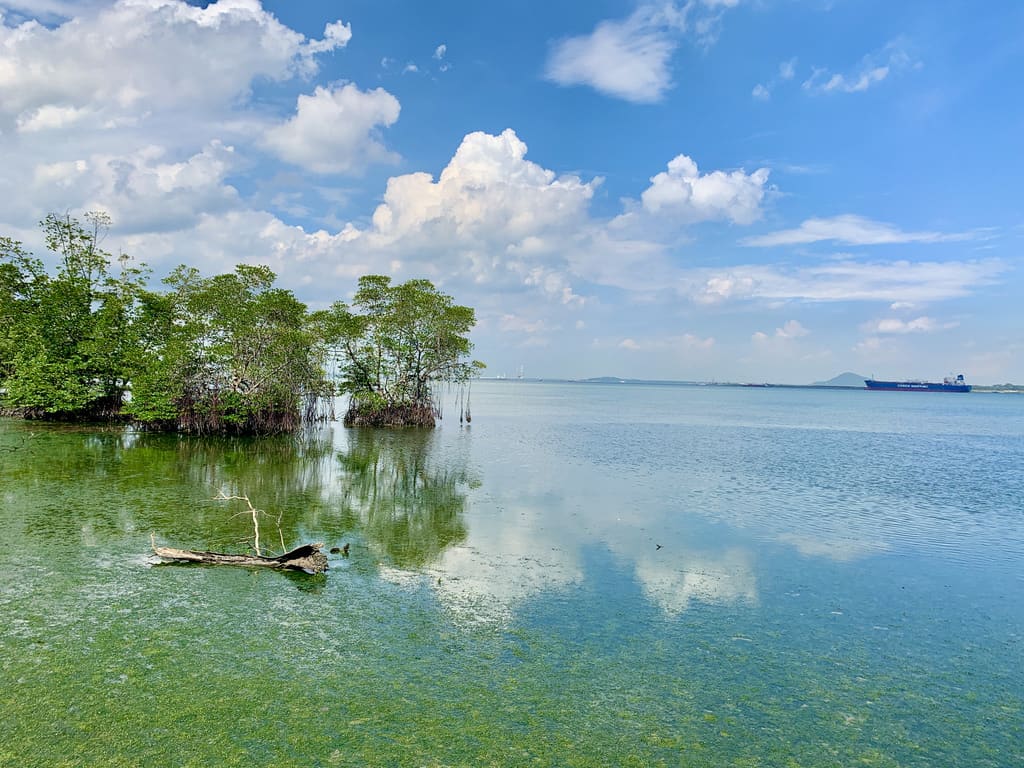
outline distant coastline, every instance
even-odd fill
[[[865,385],[830,384],[825,382],[807,384],[785,384],[765,382],[751,382],[639,379],[609,376],[581,378],[559,378],[499,377],[480,377],[484,381],[566,383],[601,385],[634,385],[657,386],[752,388],[868,391]],[[972,393],[995,394],[1024,394],[1024,385],[1008,384],[996,385],[973,385]]]

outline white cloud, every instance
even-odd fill
[[[713,337],[702,338],[696,335],[687,333],[677,337],[670,339],[670,345],[682,348],[688,350],[708,350],[714,347],[716,343]]]
[[[375,210],[368,235],[381,244],[417,243],[414,247],[428,246],[430,253],[459,243],[473,262],[472,271],[480,280],[486,280],[500,259],[536,284],[545,283],[545,275],[533,271],[537,261],[559,249],[575,229],[588,221],[587,208],[597,181],[585,183],[575,176],[560,176],[524,158],[528,147],[510,129],[497,136],[478,132],[468,134],[436,181],[427,173],[413,173],[389,179],[382,204]]]
[[[885,350],[885,343],[881,338],[877,337],[866,337],[853,346],[853,351],[861,355],[874,356],[880,352]]]
[[[757,372],[752,375],[748,373],[743,379],[764,381],[763,372],[769,365],[787,366],[792,369],[823,366],[832,363],[832,353],[830,348],[805,340],[812,333],[797,320],[789,320],[780,327],[775,327],[773,334],[758,330],[751,334],[750,345],[739,361],[744,364],[745,370]]]
[[[765,83],[758,83],[752,90],[752,96],[756,99],[765,101],[770,99],[772,92],[779,83],[789,81],[795,76],[797,58],[792,58],[779,64],[777,71],[770,80]]]
[[[313,56],[346,44],[350,31],[340,23],[326,25],[324,41],[310,40],[281,24],[255,0],[213,3],[203,9],[177,0],[121,0],[106,7],[81,6],[77,16],[51,29],[31,20],[13,28],[0,24],[0,130],[20,118],[23,122],[44,108],[68,110],[95,109],[100,123],[117,117],[134,116],[152,111],[222,108],[248,96],[254,78],[280,80],[317,71]]]
[[[104,0],[5,0],[2,10],[13,11],[16,16],[22,15],[48,22],[53,21],[57,22],[65,20],[81,12],[85,5],[99,6]]]
[[[789,320],[781,327],[776,328],[773,336],[760,331],[755,332],[752,336],[752,340],[758,344],[765,344],[773,340],[780,341],[790,340],[807,336],[811,333],[796,320]]]
[[[816,67],[811,77],[802,86],[808,90],[823,92],[838,91],[849,92],[859,92],[867,90],[871,85],[882,81],[889,75],[889,66],[881,66],[863,70],[852,79],[848,79],[842,74],[829,74],[828,70]]]
[[[17,119],[17,131],[23,133],[29,133],[57,129],[70,126],[86,117],[89,113],[88,109],[51,105],[43,105],[37,109],[24,112]]]
[[[369,162],[393,159],[378,133],[397,119],[401,108],[392,94],[345,84],[299,96],[291,118],[275,124],[247,101],[254,80],[310,73],[315,56],[348,43],[352,30],[342,22],[326,26],[322,41],[310,41],[279,23],[256,3],[242,0],[201,9],[170,0],[124,0],[51,29],[32,24],[0,29],[0,119],[21,130],[4,134],[0,191],[10,221],[38,219],[37,210],[102,208],[111,212],[126,249],[156,266],[186,260],[208,271],[226,270],[239,261],[268,263],[307,298],[336,297],[336,277],[349,279],[368,272],[429,277],[490,315],[492,328],[532,335],[572,326],[581,307],[600,305],[596,287],[616,289],[648,302],[686,295],[701,301],[759,299],[770,295],[826,300],[857,292],[866,278],[740,267],[715,273],[679,270],[658,231],[623,224],[658,222],[668,227],[712,220],[746,224],[760,217],[769,171],[700,171],[687,155],[676,156],[623,215],[611,221],[593,216],[588,207],[602,180],[557,173],[526,159],[526,146],[510,129],[497,136],[469,133],[438,177],[414,172],[392,178],[369,224],[341,224],[315,231],[292,225],[240,198],[232,179],[251,165],[253,147],[270,148],[286,161],[319,173],[354,172]],[[697,350],[713,348],[715,338],[684,334],[648,342],[637,335],[632,341],[648,349]],[[75,35],[90,35],[108,58],[91,58]],[[184,61],[170,84],[166,60]],[[35,72],[48,65],[54,82],[41,83]],[[52,55],[63,44],[76,65]],[[883,280],[867,293],[897,292]],[[978,284],[977,275],[956,287],[965,293]],[[934,295],[937,280],[914,278]],[[508,292],[518,295],[515,313],[509,313]],[[665,15],[660,28],[682,28]],[[953,272],[949,286],[965,275]]]
[[[607,95],[638,103],[654,103],[660,101],[672,86],[671,58],[684,34],[689,33],[700,43],[708,46],[714,41],[723,11],[738,4],[738,0],[701,0],[680,5],[672,1],[666,1],[642,4],[626,19],[600,21],[591,33],[562,39],[553,45],[546,65],[545,78],[562,86],[587,85]]]
[[[447,50],[446,44],[441,44],[437,46],[433,55],[433,58],[439,60],[443,59],[445,57]]]
[[[804,244],[825,241],[832,241],[852,245],[870,245],[908,243],[914,242],[929,243],[969,239],[971,235],[967,233],[945,233],[929,231],[905,232],[891,224],[874,221],[857,215],[847,214],[829,218],[814,218],[806,220],[797,228],[744,238],[740,244],[748,246],[771,246]]]
[[[544,306],[574,311],[587,301],[576,285],[593,279],[615,285],[629,270],[638,273],[640,289],[658,277],[650,262],[661,252],[653,243],[637,249],[630,263],[630,243],[607,238],[602,221],[590,217],[588,206],[600,179],[585,182],[573,175],[560,176],[526,159],[526,146],[510,129],[499,135],[468,134],[437,179],[423,172],[392,177],[369,225],[347,224],[336,232],[312,232],[286,224],[272,214],[248,209],[225,180],[235,161],[231,148],[215,144],[189,158],[174,162],[161,147],[126,157],[91,155],[40,169],[39,187],[66,199],[96,200],[113,213],[120,233],[132,233],[124,242],[154,266],[184,258],[207,269],[226,268],[239,261],[269,263],[289,286],[314,281],[304,293],[315,298],[330,291],[331,277],[371,272],[427,278],[475,298],[480,311],[495,317],[495,326],[509,311],[490,298],[498,291],[521,295],[518,307]],[[74,194],[65,195],[49,182],[58,178],[75,186]],[[514,316],[540,321],[541,316],[520,309]],[[156,203],[164,198],[181,201],[181,208]],[[148,211],[164,221],[144,221],[139,218]],[[141,232],[144,224],[164,234]],[[545,327],[557,327],[548,318]]]
[[[368,254],[358,248],[359,233],[348,225],[335,234],[322,230],[307,232],[302,227],[289,225],[266,211],[231,210],[217,213],[200,213],[188,227],[163,233],[148,231],[124,237],[122,241],[127,252],[141,255],[148,264],[168,266],[184,261],[199,266],[205,274],[229,271],[238,263],[266,264],[276,272],[286,287],[301,288],[315,300],[322,295],[330,300],[337,298],[335,277],[353,281],[365,273],[390,273],[389,261],[392,254]]]
[[[361,92],[353,83],[334,90],[318,87],[312,95],[299,95],[297,102],[296,114],[288,121],[267,131],[265,143],[282,159],[317,173],[344,173],[357,171],[374,162],[394,162],[398,157],[385,148],[378,135],[380,126],[390,126],[399,118],[400,106],[397,98],[381,88]]]
[[[680,155],[669,162],[667,170],[651,178],[651,186],[641,194],[642,209],[652,215],[670,217],[675,221],[685,223],[713,220],[729,220],[737,224],[749,224],[761,217],[761,207],[769,172],[765,167],[747,175],[743,170],[727,172],[717,170],[703,175],[699,173],[696,163],[687,155]]]
[[[862,92],[883,81],[892,74],[920,66],[905,50],[903,41],[897,40],[891,42],[878,51],[866,55],[855,69],[846,74],[834,73],[826,68],[814,67],[811,77],[802,84],[803,89],[813,93],[845,92],[849,93]]]
[[[306,46],[306,50],[312,54],[332,51],[338,48],[345,47],[351,39],[352,35],[351,26],[340,21],[327,24],[325,27],[323,39],[318,41],[314,40],[309,42]]]
[[[651,103],[659,101],[672,84],[669,61],[677,45],[674,28],[666,23],[664,18],[649,7],[642,7],[626,20],[600,22],[592,33],[562,40],[555,45],[547,62],[546,78],[561,85],[588,85],[603,93],[637,103]]]
[[[928,316],[922,316],[909,320],[904,320],[897,318],[885,318],[869,323],[863,328],[866,332],[876,334],[894,334],[929,333],[956,327],[960,324],[955,321],[941,323]]]
[[[191,225],[200,212],[215,213],[227,210],[238,204],[236,189],[225,184],[224,179],[236,163],[233,148],[214,141],[192,156],[175,162],[162,147],[151,146],[119,155],[95,153],[81,159],[40,163],[34,167],[31,183],[24,187],[24,195],[43,204],[43,209],[60,210],[71,199],[85,209],[101,209],[111,214],[119,233],[125,234],[147,229],[160,230]]]
[[[783,338],[797,338],[809,335],[810,331],[805,328],[796,320],[789,320],[780,328],[776,328],[776,336]]]
[[[193,225],[199,210],[213,214],[241,204],[235,189],[225,183],[227,171],[252,167],[251,149],[271,125],[272,116],[249,101],[254,81],[280,81],[316,73],[316,56],[345,45],[352,33],[342,21],[326,24],[323,40],[311,40],[281,24],[255,0],[223,1],[201,8],[176,0],[121,0],[117,2],[53,4],[52,12],[67,11],[68,20],[58,18],[50,28],[32,20],[13,26],[0,25],[0,168],[0,198],[5,200],[4,218],[10,222],[36,219],[47,210],[102,208],[114,213],[117,231],[135,231],[146,225],[160,231]],[[167,189],[169,172],[182,165],[182,175]],[[37,3],[21,3],[32,11],[45,10]]]
[[[732,271],[722,274],[712,274],[695,286],[696,290],[687,291],[697,303],[712,304],[736,298],[746,299],[757,297],[760,281],[754,277]]]
[[[504,314],[499,321],[499,328],[502,332],[511,333],[535,334],[549,330],[547,323],[542,319],[530,319],[514,314]]]
[[[714,304],[729,300],[812,301],[871,301],[925,303],[969,295],[980,287],[993,283],[1007,267],[999,261],[895,262],[860,262],[847,260],[827,262],[795,268],[778,265],[740,265],[722,269],[698,269],[681,271],[678,280],[678,291],[700,303]]]
[[[576,254],[587,252],[601,225],[589,217],[588,206],[599,180],[584,182],[575,176],[560,176],[526,159],[526,146],[510,129],[500,135],[468,134],[436,180],[426,172],[393,176],[368,226],[347,225],[337,232],[311,232],[287,225],[271,214],[257,211],[213,211],[176,235],[134,239],[132,252],[145,253],[148,261],[174,260],[176,250],[208,266],[265,260],[290,284],[320,275],[303,293],[317,297],[332,290],[330,277],[371,272],[428,278],[463,295],[474,296],[481,315],[490,314],[497,328],[502,317],[510,314],[507,296],[502,302],[494,298],[496,290],[520,295],[515,314],[520,330],[528,332],[526,317],[539,322],[542,318],[525,310],[535,301],[568,311],[582,307],[586,299],[574,287],[581,277],[573,265]],[[505,328],[511,331],[513,320],[505,318]],[[556,327],[545,318],[545,327]]]
[[[716,343],[713,337],[703,338],[693,333],[685,333],[680,335],[670,335],[638,339],[627,337],[616,342],[608,340],[595,340],[595,345],[599,347],[613,346],[630,351],[688,352],[712,350]]]

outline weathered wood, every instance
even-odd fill
[[[252,555],[243,555],[201,551],[186,550],[169,547],[153,547],[154,554],[163,559],[178,562],[193,562],[197,563],[234,565],[250,567],[265,567],[288,570],[300,570],[311,574],[324,573],[328,568],[327,557],[321,552],[322,542],[303,545],[274,558]]]

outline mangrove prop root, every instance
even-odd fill
[[[402,405],[375,407],[353,403],[345,414],[344,423],[346,427],[360,426],[383,427],[417,426],[430,428],[435,426],[435,418],[437,411],[433,405],[425,404]]]

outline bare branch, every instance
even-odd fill
[[[257,556],[262,556],[260,548],[260,537],[258,521],[258,516],[262,511],[255,508],[252,504],[248,496],[244,495],[239,496],[237,495],[227,496],[222,489],[214,499],[227,501],[232,500],[244,500],[248,506],[248,512],[251,516],[254,530],[254,542],[253,546]],[[282,549],[283,547],[283,534],[282,536]],[[279,516],[278,522],[281,520]]]

